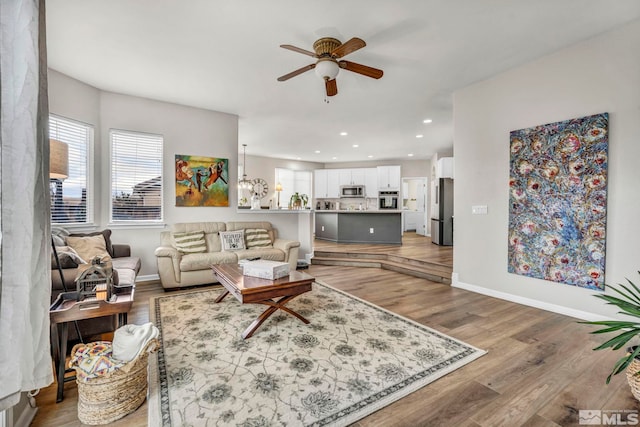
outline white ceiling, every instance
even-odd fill
[[[48,66],[100,89],[239,115],[239,144],[247,144],[247,154],[327,163],[391,159],[430,158],[433,153],[452,149],[452,91],[639,18],[640,0],[351,0],[347,1],[257,0],[48,0],[47,7]],[[325,103],[324,83],[311,71],[280,83],[275,78],[313,62],[313,58],[278,47],[287,43],[311,51],[314,40],[328,35],[344,42],[354,36],[366,40],[367,46],[344,59],[385,70],[380,81],[342,70],[337,78],[339,94]],[[433,123],[422,123],[428,117]]]

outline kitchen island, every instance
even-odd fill
[[[315,238],[340,243],[398,244],[402,245],[402,216],[400,210],[315,210]]]

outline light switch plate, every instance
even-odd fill
[[[488,207],[485,205],[474,205],[476,206],[472,206],[472,214],[477,215],[486,215],[488,212]]]

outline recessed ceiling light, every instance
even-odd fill
[[[373,155],[368,155],[368,158],[373,158]]]
[[[349,133],[342,131],[344,132],[340,132],[340,135],[343,136],[347,136],[348,134]]]
[[[296,160],[302,160],[301,157],[297,157]]]
[[[409,153],[408,156],[411,157],[415,154],[412,153]]]
[[[315,153],[318,154],[320,153],[320,150],[315,150]]]
[[[432,123],[432,119],[427,119],[423,120],[423,123],[427,124]]]
[[[352,146],[353,148],[357,148],[360,146],[357,144],[353,144]]]
[[[416,134],[416,138],[423,138],[423,135],[422,134],[418,134],[417,136]]]
[[[332,157],[333,160],[336,160],[338,158],[336,157]]]

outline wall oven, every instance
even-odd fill
[[[365,198],[365,189],[364,185],[344,185],[340,187],[340,197],[345,198]]]
[[[379,209],[398,209],[398,201],[399,191],[379,191]]]

